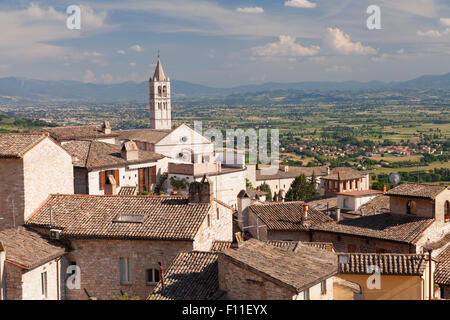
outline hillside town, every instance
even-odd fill
[[[115,130],[107,120],[97,124],[43,128],[42,132],[0,134],[0,300],[108,300],[127,299],[154,300],[433,300],[450,299],[450,190],[446,185],[404,182],[372,191],[369,174],[362,167],[296,166],[281,164],[268,175],[268,164],[249,163],[242,154],[219,151],[214,141],[186,124],[172,126],[171,82],[159,58],[148,84],[150,116],[148,128]],[[337,156],[368,150],[362,149],[300,145],[300,149]],[[404,156],[417,152],[407,146],[387,146],[369,150],[371,154],[393,153]],[[426,151],[434,155],[440,151],[434,148]]]

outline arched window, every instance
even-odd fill
[[[410,214],[415,214],[417,213],[417,209],[416,202],[411,200],[410,199],[407,203],[407,213]]]
[[[158,96],[161,97],[162,95],[162,86],[158,86]]]
[[[444,216],[445,222],[450,222],[450,201],[447,200],[444,205]]]
[[[163,97],[167,97],[167,86],[163,86],[163,92],[162,90],[163,94]]]

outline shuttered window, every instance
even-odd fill
[[[156,166],[152,166],[154,167],[150,167],[150,183],[151,185],[156,184]]]
[[[100,185],[99,186],[100,190],[104,190],[104,186],[106,181],[106,172],[104,171],[100,171],[99,174],[99,181]]]

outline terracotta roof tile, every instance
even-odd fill
[[[409,243],[413,243],[434,220],[432,219],[420,217],[401,214],[384,213],[376,215],[366,216],[353,219],[348,219],[337,222],[325,223],[311,227],[312,230],[346,234],[354,235],[379,239]]]
[[[441,285],[445,285],[449,286],[450,284],[450,245],[448,245],[447,248],[442,251],[437,257],[438,264],[435,273],[435,282]]]
[[[219,252],[229,248],[231,247],[232,243],[231,241],[213,241],[213,242],[212,246],[211,251],[215,252]]]
[[[135,186],[123,186],[120,188],[119,195],[136,195],[137,193],[137,187]]]
[[[358,208],[359,209],[355,211],[355,214],[363,216],[373,215],[377,213],[377,214],[382,213],[386,213],[390,212],[390,197],[385,195],[380,195],[376,197],[367,202]]]
[[[48,132],[51,136],[53,138],[58,141],[65,140],[90,139],[102,138],[113,137],[117,137],[117,133],[113,132],[106,134],[102,131],[102,125],[86,125],[84,126],[75,126],[55,127],[51,127],[43,128],[43,131]]]
[[[388,191],[386,194],[390,196],[398,196],[415,197],[422,198],[433,199],[439,194],[448,188],[446,186],[434,185],[425,184],[409,183],[404,183]]]
[[[274,246],[295,252],[296,252],[297,248],[301,248],[301,245],[304,245],[324,250],[332,252],[334,252],[334,247],[332,243],[320,242],[312,242],[294,241],[272,240],[265,240],[263,242]]]
[[[425,255],[419,254],[386,254],[364,253],[352,253],[350,254],[339,254],[339,273],[348,274],[370,274],[374,272],[369,270],[369,267],[373,265],[379,267],[381,275],[417,275],[421,276],[424,273],[428,260]]]
[[[239,248],[226,250],[220,253],[224,258],[230,260],[235,264],[260,275],[268,280],[279,284],[297,292],[312,286],[336,274],[337,272],[337,261],[336,254],[323,250],[300,244],[299,244],[294,252],[280,248],[274,246],[254,239],[250,239],[242,244]]]
[[[312,176],[313,171],[316,177],[323,176],[327,175],[329,169],[325,166],[317,167],[298,167],[290,166],[287,172],[282,170],[278,170],[276,174],[270,175],[264,175],[260,169],[256,171],[256,180],[258,181],[278,179],[296,178],[302,174],[304,174],[308,177]]]
[[[124,130],[114,131],[118,134],[118,138],[122,140],[131,140],[152,143],[157,143],[171,133],[174,130],[167,130],[145,129],[133,129],[131,130]]]
[[[303,219],[303,202],[299,201],[294,201],[292,202],[266,203],[252,205],[248,208],[257,215],[267,227],[268,230],[275,230],[279,231],[284,230],[289,230],[293,231],[298,230],[308,230],[311,226],[332,221],[332,219],[316,209],[309,208],[308,213],[308,220]]]
[[[352,168],[342,167],[338,167],[340,168],[335,168],[331,170],[330,174],[324,177],[323,178],[323,179],[332,180],[346,180],[363,178],[364,177],[366,173],[364,172],[359,171]]]
[[[59,244],[50,240],[39,234],[33,231],[27,230],[22,227],[16,229],[14,228],[7,229],[0,231],[0,241],[6,249],[6,260],[19,265],[26,269],[32,269],[64,254],[65,252],[65,248]]]
[[[138,160],[128,161],[121,156],[121,146],[98,141],[71,141],[63,144],[63,147],[75,158],[74,165],[78,167],[93,168],[98,168],[116,166],[122,166],[130,164],[136,164],[141,163],[154,162],[160,159],[164,158],[164,156],[160,154],[148,151],[138,150]]]
[[[206,252],[197,252],[193,252],[181,253],[177,255],[170,266],[167,270],[165,276],[165,289],[163,293],[161,282],[156,286],[153,292],[148,299],[165,300],[207,300],[214,299],[216,293],[219,289],[218,272],[218,253]]]
[[[62,237],[73,238],[110,238],[156,240],[193,240],[201,225],[210,210],[210,204],[196,203],[188,203],[187,197],[177,196],[109,196],[77,195],[52,195],[42,207],[27,221],[27,225],[31,226],[49,228],[50,214],[50,209],[53,217],[53,228],[62,230]]]
[[[15,133],[9,134],[0,134],[0,158],[22,158],[24,154],[34,146],[49,136],[45,133]]]

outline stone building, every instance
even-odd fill
[[[434,280],[435,260],[431,258],[431,265],[428,254],[384,254],[362,253],[353,253],[351,254],[339,254],[338,260],[339,266],[339,277],[345,279],[358,283],[362,288],[362,299],[367,300],[427,300],[434,296]],[[380,276],[379,279],[374,279],[374,273],[379,272]]]
[[[214,200],[209,188],[209,182],[205,181],[193,184],[189,198],[181,196],[105,196],[83,195],[54,195],[28,220],[27,225],[41,232],[48,232],[50,228],[58,231],[61,241],[67,242],[72,249],[67,256],[70,263],[77,265],[81,271],[81,288],[67,291],[67,299],[87,299],[88,295],[100,299],[115,299],[123,293],[144,298],[150,294],[159,280],[159,261],[166,269],[178,253],[182,252],[210,250],[214,241],[232,241],[232,214],[230,209]]]
[[[51,193],[74,193],[72,159],[69,153],[51,139],[47,133],[24,133],[22,134],[0,134],[0,230],[6,228],[22,225]]]
[[[345,167],[333,168],[330,173],[322,178],[323,182],[324,190],[325,195],[334,195],[338,193],[342,194],[348,192],[353,192],[358,191],[369,190],[369,176],[367,173],[350,168]]]
[[[310,179],[314,173],[316,180],[317,188],[320,194],[324,194],[322,178],[328,174],[329,170],[327,166],[315,167],[297,167],[284,165],[280,165],[276,174],[271,174],[269,175],[265,174],[263,169],[258,169],[254,166],[249,166],[248,172],[246,177],[252,184],[255,188],[264,184],[268,184],[272,193],[278,193],[281,191],[287,192],[295,178],[303,174]],[[264,165],[260,165],[261,168]]]
[[[219,289],[225,291],[227,299],[238,300],[333,300],[333,285],[334,277],[337,273],[337,259],[334,253],[309,246],[299,244],[295,251],[279,248],[254,239],[250,239],[242,244],[239,248],[224,250],[219,256]]]
[[[315,209],[309,208],[308,204],[302,201],[265,203],[252,202],[246,193],[240,192],[238,200],[238,210],[237,215],[238,225],[241,230],[248,233],[253,237],[260,240],[276,240],[299,241],[311,241],[311,237],[310,228],[319,224],[330,222],[333,220],[323,213]]]
[[[64,257],[66,249],[63,246],[42,236],[35,232],[27,230],[23,227],[0,230],[0,300],[60,300],[64,299],[65,291],[65,282],[63,281],[67,265]]]
[[[382,253],[422,253],[423,249],[428,243],[438,241],[446,236],[450,231],[450,223],[445,221],[445,205],[450,197],[449,190],[444,186],[406,183],[392,189],[385,194],[389,197],[390,212],[339,221],[312,226],[312,241],[327,242],[332,242],[338,252]]]
[[[66,142],[63,146],[73,157],[74,177],[74,188],[76,194],[91,194],[96,195],[107,194],[109,190],[105,190],[109,174],[113,177],[115,181],[114,194],[120,193],[122,187],[134,187],[140,192],[144,191],[153,192],[160,181],[162,175],[167,169],[167,158],[160,154],[148,151],[138,150],[133,141],[129,141],[122,144],[122,146],[98,141],[77,141]]]

